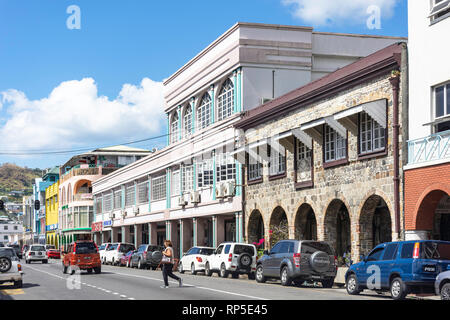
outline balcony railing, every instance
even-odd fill
[[[67,180],[74,176],[87,175],[106,175],[120,168],[124,167],[124,165],[120,165],[110,166],[105,167],[101,165],[78,165],[73,167],[62,175],[60,183],[62,183]]]
[[[428,136],[424,138],[413,140],[408,142],[408,164],[418,164],[433,161],[447,159],[450,161],[450,130]]]

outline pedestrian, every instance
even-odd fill
[[[347,267],[350,267],[353,263],[353,261],[351,259],[351,246],[348,246],[346,252],[345,252],[343,257],[344,259],[344,261]]]
[[[164,284],[161,288],[167,288],[169,287],[168,278],[169,277],[173,278],[179,282],[179,287],[182,287],[182,279],[179,277],[173,274],[172,270],[174,265],[174,253],[171,241],[169,240],[164,240],[164,245],[166,249],[162,252],[163,256],[161,261]]]

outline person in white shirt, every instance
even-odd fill
[[[179,282],[179,287],[183,286],[182,285],[182,280],[179,276],[174,275],[172,270],[174,265],[174,253],[171,241],[169,240],[164,240],[164,245],[166,249],[162,252],[163,256],[161,263],[162,265],[162,270],[164,282],[164,285],[160,287],[163,288],[167,288],[169,287],[168,278],[169,277],[173,278]]]

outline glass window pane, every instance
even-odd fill
[[[435,90],[435,95],[436,113],[436,117],[440,117],[444,115],[444,86],[440,86],[442,87],[437,87]]]

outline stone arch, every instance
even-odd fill
[[[272,212],[269,225],[270,247],[280,240],[287,239],[289,238],[289,224],[287,215],[285,210],[281,206],[277,206]]]
[[[260,240],[265,238],[265,228],[263,216],[259,210],[256,209],[251,212],[248,222],[247,233],[248,231],[248,243],[260,243]],[[264,244],[264,240],[262,244],[263,246]]]
[[[301,240],[317,240],[317,222],[314,211],[311,205],[304,203],[298,209],[295,218],[294,227],[295,225],[295,238]]]
[[[414,223],[415,229],[420,230],[432,230],[432,224],[428,221],[432,220],[432,218],[437,207],[439,202],[444,195],[450,195],[450,186],[443,184],[435,184],[425,189],[416,205],[415,211]]]
[[[342,256],[348,249],[351,245],[351,216],[349,212],[348,207],[342,200],[338,199],[333,199],[329,204],[326,210],[324,221],[324,241],[328,241],[334,248],[337,256]]]
[[[378,244],[392,241],[392,227],[393,225],[392,216],[386,201],[380,195],[373,194],[364,201],[361,208],[359,216],[359,254],[367,254]]]

